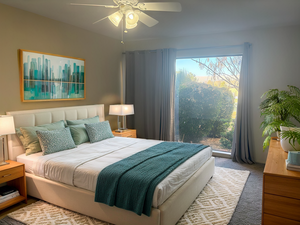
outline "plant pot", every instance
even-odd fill
[[[277,138],[278,142],[280,139],[280,131],[278,131],[276,132]]]
[[[286,139],[284,139],[280,137],[280,140],[281,146],[285,152],[292,151],[296,151],[294,150],[300,151],[300,145],[297,143],[296,142],[294,147],[295,147],[294,149],[293,147],[289,142],[289,140],[285,138]],[[286,131],[294,128],[281,126],[280,125],[281,131]]]

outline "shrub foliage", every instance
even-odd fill
[[[196,82],[190,79],[190,82],[186,82],[180,85],[179,92],[179,133],[181,141],[188,142],[199,143],[203,137],[209,137],[216,138],[221,137],[221,133],[226,132],[232,120],[231,116],[233,112],[234,104],[234,97],[228,88],[222,87],[218,87],[203,83]]]

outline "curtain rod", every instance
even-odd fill
[[[182,51],[191,50],[206,49],[212,49],[223,48],[238,47],[242,47],[243,45],[243,44],[241,45],[231,45],[221,46],[205,47],[191,48],[177,49],[177,51]]]
[[[182,51],[193,50],[208,49],[226,48],[235,47],[241,47],[244,45],[242,44],[240,45],[230,45],[220,46],[206,47],[190,48],[177,49],[177,51]],[[157,51],[155,50],[145,50],[148,51]],[[146,51],[144,50],[136,50],[139,51]],[[122,52],[122,54],[125,54],[125,52]]]

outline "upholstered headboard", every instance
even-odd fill
[[[34,126],[56,122],[62,120],[75,120],[89,118],[99,115],[100,121],[105,121],[104,111],[104,107],[103,103],[98,105],[91,105],[71,107],[55,108],[32,110],[20,111],[8,112],[5,114],[14,116],[15,127],[17,128],[21,127]],[[16,160],[17,156],[24,153],[25,151],[19,139],[16,134],[8,135],[8,155],[10,160]]]

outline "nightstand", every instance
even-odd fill
[[[113,135],[119,137],[125,137],[134,138],[138,137],[136,135],[136,130],[134,129],[129,129],[127,130],[126,130],[122,132],[118,132],[112,131]]]
[[[8,165],[0,166],[0,183],[7,183],[7,185],[13,186],[17,188],[20,194],[20,196],[18,196],[0,204],[0,210],[1,210],[24,200],[26,204],[27,202],[27,192],[26,185],[25,168],[25,164],[14,161],[8,160],[6,162],[10,163]]]

